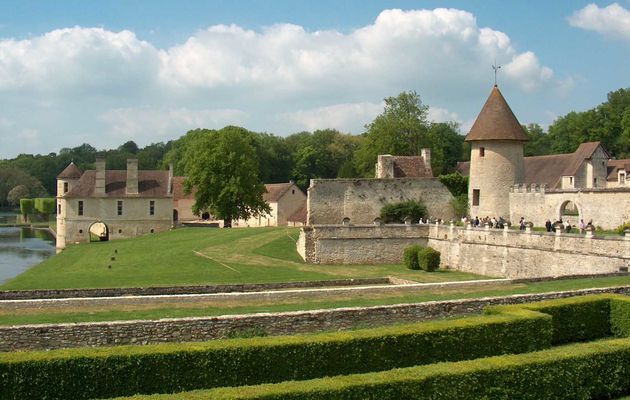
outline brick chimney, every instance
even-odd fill
[[[173,164],[171,163],[169,164],[168,179],[168,183],[167,187],[168,195],[172,195],[173,193]]]
[[[433,174],[431,166],[431,152],[430,148],[424,148],[422,149],[421,150],[421,155],[424,161],[426,171],[432,176],[434,175]]]
[[[126,194],[131,195],[138,194],[138,159],[127,159],[127,169],[126,190]]]
[[[101,157],[97,157],[95,163],[96,172],[95,173],[95,183],[94,196],[105,196],[106,181],[105,174],[105,158]]]

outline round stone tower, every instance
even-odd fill
[[[516,118],[497,86],[495,85],[465,140],[471,144],[471,151],[469,181],[469,203],[471,216],[509,218],[510,213],[509,192],[512,185],[524,182],[524,166],[523,143],[528,140],[528,136]]]

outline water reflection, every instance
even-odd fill
[[[30,267],[55,254],[55,245],[53,236],[47,230],[24,228],[20,228],[10,227],[6,228],[0,227],[0,283],[18,275]]]

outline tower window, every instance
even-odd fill
[[[479,150],[479,157],[484,157],[485,155],[485,147],[480,147]]]
[[[63,193],[67,193],[69,189],[69,185],[68,182],[64,182],[63,185]]]
[[[122,216],[123,214],[123,201],[119,201],[121,200],[117,201],[117,214],[118,216]]]
[[[84,205],[83,201],[78,201],[78,214],[79,216],[83,216],[84,211],[83,209],[83,205]]]
[[[480,194],[480,189],[473,189],[472,204],[474,206],[479,206]]]
[[[60,214],[61,214],[61,203],[58,204],[57,213]]]
[[[149,203],[149,215],[155,215],[155,201],[151,200]]]

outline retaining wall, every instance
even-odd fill
[[[630,293],[630,286],[612,288],[606,288],[476,299],[444,301],[372,307],[350,308],[296,312],[194,318],[166,319],[151,321],[125,321],[94,323],[31,325],[8,327],[0,327],[0,351],[67,348],[71,347],[140,344],[172,342],[200,341],[237,336],[254,331],[271,335],[286,335],[326,331],[346,330],[361,327],[373,327],[399,323],[412,322],[481,312],[487,305],[513,304],[599,293]]]

